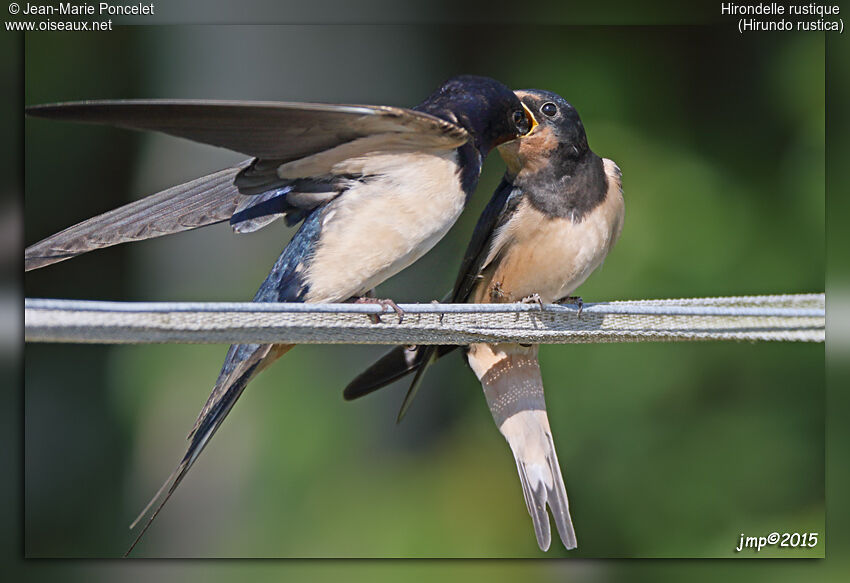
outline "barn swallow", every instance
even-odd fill
[[[478,183],[483,159],[490,150],[530,131],[531,115],[511,90],[493,79],[461,75],[450,80],[412,110],[393,107],[276,103],[149,101],[88,102],[38,106],[27,111],[41,117],[106,124],[135,129],[151,129],[256,156],[253,160],[162,192],[79,224],[26,249],[27,269],[40,267],[101,247],[181,231],[229,219],[236,232],[252,232],[283,216],[288,224],[302,223],[254,297],[256,302],[337,302],[365,296],[377,285],[417,260],[440,240],[457,219]],[[139,541],[254,376],[294,346],[278,344],[232,344],[214,387],[189,436],[190,444],[179,464],[131,527],[136,525],[162,497],[130,550]]]
[[[625,217],[620,170],[612,160],[599,158],[588,146],[585,130],[576,110],[558,94],[539,90],[523,90],[516,93],[533,116],[533,130],[519,139],[497,147],[507,166],[506,175],[481,216],[464,257],[452,295],[452,302],[497,303],[524,301],[547,303],[574,299],[570,295],[600,266],[620,235]],[[479,343],[465,348],[467,361],[481,383],[495,423],[508,442],[516,462],[525,499],[541,551],[549,549],[551,537],[546,505],[550,506],[561,540],[568,550],[577,545],[565,488],[557,458],[547,415],[536,345]],[[396,347],[346,387],[344,397],[353,399],[373,391],[415,371],[416,375],[406,396],[399,418],[405,413],[428,366],[455,347],[451,346]]]

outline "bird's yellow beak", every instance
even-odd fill
[[[531,123],[529,131],[525,134],[519,137],[521,138],[526,137],[533,133],[535,129],[539,125],[535,117],[529,108],[525,104],[525,103],[520,102],[525,111],[527,116]]]

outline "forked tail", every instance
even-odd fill
[[[548,503],[561,539],[567,549],[576,548],[577,542],[569,511],[568,500],[553,441],[546,411],[542,381],[535,350],[521,353],[508,353],[487,368],[480,377],[486,398],[495,422],[508,442],[514,455],[528,511],[532,518],[539,548],[544,551],[548,550],[551,540],[550,522],[546,509]]]

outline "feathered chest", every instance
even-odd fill
[[[572,294],[602,262],[620,235],[624,217],[624,203],[618,182],[612,181],[603,201],[577,221],[567,217],[552,216],[538,209],[527,200],[522,200],[509,220],[503,224],[493,236],[488,257],[473,296],[474,302],[514,302],[536,293],[547,304]]]
[[[467,194],[461,184],[456,150],[399,154],[376,154],[348,160],[341,172],[360,174],[366,178],[352,184],[348,190],[329,204],[322,220],[322,232],[310,262],[306,278],[310,289],[307,301],[335,301],[362,294],[416,261],[436,244],[456,221],[464,207]]]

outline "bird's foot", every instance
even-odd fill
[[[578,308],[577,317],[581,317],[583,306],[583,300],[581,296],[569,296],[557,301],[556,303],[561,304],[575,304]]]
[[[398,317],[398,323],[401,324],[405,313],[392,299],[381,299],[365,296],[356,299],[354,303],[361,304],[376,304],[380,305],[385,309],[390,308],[395,312]],[[370,319],[376,324],[381,322],[380,315],[375,314],[371,314]]]
[[[500,281],[497,281],[493,283],[489,292],[490,298],[493,302],[499,302],[510,295],[503,290],[502,289],[502,285]]]
[[[521,299],[519,303],[528,304],[537,304],[542,311],[543,305],[542,299],[538,293],[533,293]]]

